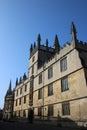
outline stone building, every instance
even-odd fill
[[[87,120],[87,43],[80,41],[77,39],[76,30],[74,23],[72,21],[71,28],[71,32],[72,40],[64,45],[65,46],[61,47],[58,38],[56,34],[55,38],[53,48],[48,46],[48,39],[46,39],[46,45],[42,45],[41,42],[41,37],[39,33],[37,40],[37,46],[35,42],[33,46],[31,43],[30,52],[30,60],[28,72],[29,72],[28,77],[29,78],[24,78],[20,80],[20,84],[18,81],[16,81],[16,86],[14,92],[14,107],[13,111],[14,115],[27,118],[28,116],[28,110],[32,108],[34,112],[34,119],[46,120],[57,121],[55,120],[61,121],[62,125],[67,125],[63,121],[67,119],[67,121],[69,121],[68,125],[73,122],[75,122],[73,124],[86,126]]]
[[[12,91],[11,86],[11,80],[9,86],[9,87],[6,93],[4,101],[4,105],[3,114],[3,118],[4,120],[8,120],[12,118],[13,116],[13,112],[14,98],[14,91]]]

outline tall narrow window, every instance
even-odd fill
[[[34,72],[34,65],[32,65],[32,75]]]
[[[22,88],[20,88],[20,94],[22,94]]]
[[[27,111],[23,110],[23,117],[26,117],[26,112]]]
[[[24,96],[24,105],[26,102],[26,96]]]
[[[32,61],[33,63],[35,60],[35,56],[33,56]]]
[[[38,92],[38,99],[42,99],[42,89],[39,89]]]
[[[39,107],[38,110],[38,116],[42,116],[42,107]]]
[[[62,106],[62,115],[70,115],[70,104],[68,103],[63,103]]]
[[[53,116],[53,105],[49,105],[48,108],[48,116]]]
[[[16,92],[16,96],[18,96],[18,89]]]
[[[43,83],[42,82],[42,73],[40,73],[39,78],[39,84]]]
[[[68,86],[68,77],[67,76],[63,78],[62,77],[61,84],[61,90],[62,92],[68,90],[69,89]]]
[[[48,70],[48,79],[52,78],[53,76],[53,67],[50,67]]]
[[[16,107],[17,105],[18,100],[16,98],[15,105]]]
[[[66,57],[60,61],[60,65],[61,69],[62,72],[66,70],[67,70],[67,58]]]
[[[27,90],[27,83],[25,86],[25,93]]]
[[[53,84],[49,84],[48,87],[48,96],[54,95],[53,94]]]
[[[19,105],[21,105],[21,98],[19,98]]]

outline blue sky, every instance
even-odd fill
[[[77,31],[77,38],[80,40],[87,42],[87,0],[0,0],[0,108],[3,108],[4,101],[4,97],[8,88],[10,80],[12,81],[12,88],[14,88],[15,84],[16,77],[20,78],[24,73],[28,74],[29,60],[29,52],[30,44],[37,40],[37,36],[39,32],[40,33],[42,38],[42,44],[44,44],[47,37],[49,42],[49,46],[53,46],[54,39],[56,34],[58,35],[59,41],[61,46],[67,42],[67,41],[71,41],[71,36],[70,32],[71,22],[74,21]]]

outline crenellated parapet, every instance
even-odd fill
[[[79,41],[78,40],[77,48],[78,50],[82,50],[87,51],[87,42]]]
[[[41,42],[41,37],[39,33],[37,39],[37,45],[35,41],[34,44],[31,44],[30,51],[30,59],[36,52],[37,51],[44,51],[48,53],[59,53],[60,49],[60,46],[59,41],[57,35],[55,37],[54,43],[53,47],[49,47],[48,43],[49,44],[48,39],[46,39],[46,41],[45,45],[42,45]]]
[[[24,82],[28,77],[27,76],[25,72],[24,75],[19,78],[19,81],[18,78],[16,78],[15,87],[20,84]]]

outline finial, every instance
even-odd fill
[[[9,87],[8,91],[11,91],[11,81],[10,79]]]
[[[54,43],[54,47],[57,53],[58,51],[59,53],[60,47],[59,41],[57,35],[56,33]]]
[[[25,73],[24,72],[23,79],[24,80],[26,80],[27,77]]]
[[[76,32],[77,34],[76,29],[74,23],[75,22],[72,22],[71,27],[72,40],[76,40],[75,41],[77,40]]]
[[[48,47],[48,39],[46,39],[46,47]]]
[[[37,42],[38,46],[38,48],[40,48],[41,38],[40,34],[38,34]]]
[[[33,45],[31,43],[30,52],[30,54],[33,50]]]
[[[20,77],[20,83],[22,83],[22,77]]]
[[[36,43],[34,41],[34,48],[36,48]]]
[[[15,84],[17,87],[18,83],[18,78],[16,78],[16,82]]]
[[[9,87],[7,91],[6,96],[11,94],[12,93],[11,86],[11,81],[10,79]]]

